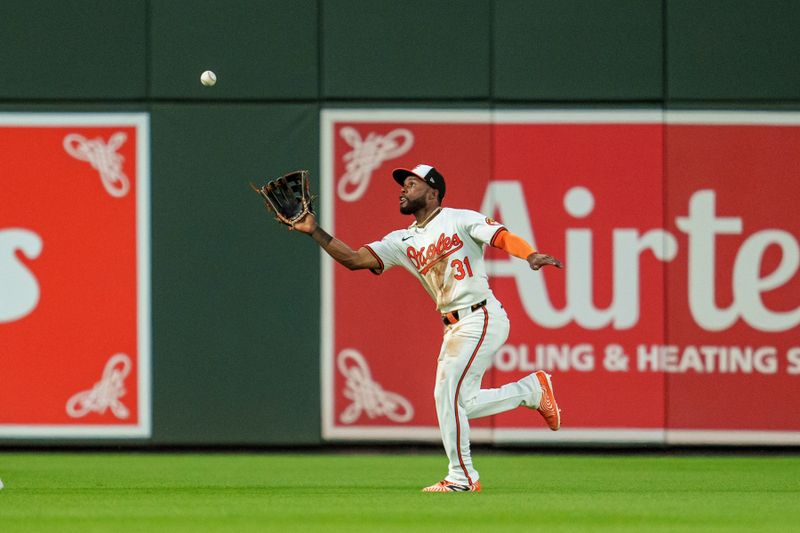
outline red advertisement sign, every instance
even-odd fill
[[[149,123],[147,114],[12,114],[0,114],[0,357],[0,438],[43,437],[148,437],[150,432],[149,194]]]
[[[530,271],[526,263],[491,248],[485,254],[492,290],[508,311],[512,331],[484,379],[483,387],[496,387],[542,368],[552,372],[562,412],[562,430],[552,434],[537,416],[524,408],[474,421],[474,441],[540,442],[800,443],[800,336],[799,222],[791,207],[800,199],[800,189],[792,178],[800,169],[800,114],[716,113],[665,113],[661,111],[382,111],[338,110],[322,113],[323,224],[355,248],[413,222],[399,213],[393,167],[432,163],[448,180],[446,206],[477,210],[498,220],[538,248],[565,261],[565,270]],[[323,434],[328,439],[434,440],[439,437],[432,394],[442,328],[435,307],[417,281],[398,268],[377,277],[365,272],[350,272],[323,255]]]

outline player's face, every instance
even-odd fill
[[[404,184],[401,189],[400,198],[400,212],[403,214],[413,214],[427,205],[426,195],[432,188],[418,178],[410,176],[405,179]]]

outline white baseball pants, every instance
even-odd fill
[[[449,471],[446,480],[460,484],[473,484],[478,481],[479,475],[472,463],[470,448],[470,431],[468,419],[483,417],[507,411],[523,405],[537,408],[543,391],[533,375],[494,389],[480,389],[482,377],[491,364],[493,355],[506,342],[509,331],[509,320],[503,308],[495,298],[489,297],[486,306],[473,311],[469,309],[459,311],[459,321],[455,324],[446,326],[442,345],[438,360],[436,382],[434,393],[439,425],[443,443],[449,462]]]

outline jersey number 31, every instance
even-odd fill
[[[459,259],[455,259],[450,263],[451,268],[454,272],[454,278],[457,280],[461,280],[467,277],[473,277],[473,273],[471,267],[468,257],[465,257],[463,261]]]

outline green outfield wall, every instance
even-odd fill
[[[152,437],[131,440],[141,445],[313,445],[321,443],[320,370],[320,256],[311,240],[278,228],[248,189],[248,183],[300,167],[320,175],[320,110],[339,107],[444,107],[469,108],[575,106],[723,107],[800,109],[800,2],[774,0],[571,0],[556,2],[541,0],[243,0],[177,2],[167,0],[4,0],[0,5],[0,112],[146,112],[150,117],[152,373]],[[209,68],[220,78],[215,88],[202,87],[198,75]],[[41,443],[43,439],[1,439],[2,444]],[[44,440],[97,445],[105,440]]]

